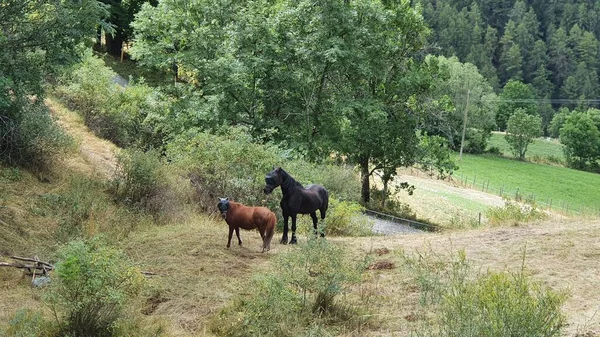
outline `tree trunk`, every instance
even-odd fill
[[[116,31],[114,36],[110,34],[105,34],[106,48],[107,53],[113,56],[121,57],[121,52],[123,40],[120,33]]]
[[[370,175],[368,166],[369,162],[368,157],[365,157],[360,159],[361,177],[362,184],[361,191],[361,199],[363,203],[365,205],[369,203],[370,199],[370,184],[369,179]]]

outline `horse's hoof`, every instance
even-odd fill
[[[324,233],[320,233],[320,237],[324,238],[325,236],[325,234]]]
[[[286,239],[281,239],[280,243],[286,245],[288,244],[288,240]]]
[[[290,239],[290,244],[297,244],[297,240],[296,237],[292,237],[291,241]]]

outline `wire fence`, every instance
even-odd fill
[[[505,188],[505,186],[498,186],[490,185],[490,180],[478,180],[476,175],[470,177],[461,173],[459,176],[453,175],[454,180],[458,182],[462,186],[482,191],[488,193],[495,194],[508,199],[533,205],[541,209],[549,210],[567,215],[595,216],[600,217],[600,205],[597,207],[591,207],[562,200],[558,200],[547,197],[540,196],[518,188],[514,189]]]

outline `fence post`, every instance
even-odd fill
[[[519,201],[519,188],[517,188],[515,196],[515,201]]]
[[[476,175],[474,176],[473,185],[474,190],[476,187],[475,183],[476,185]]]

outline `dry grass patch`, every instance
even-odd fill
[[[175,224],[151,228],[132,234],[124,245],[127,253],[142,265],[142,269],[158,273],[151,279],[152,286],[146,296],[146,311],[150,311],[152,316],[163,318],[170,322],[170,335],[183,336],[192,336],[208,334],[205,324],[208,318],[228,303],[234,296],[248,292],[245,288],[249,283],[251,275],[266,268],[273,254],[286,246],[274,245],[269,253],[261,253],[261,240],[258,231],[241,231],[243,246],[233,245],[230,249],[226,248],[228,229],[226,223],[221,218],[201,216],[190,216],[187,221]]]
[[[429,251],[442,257],[448,257],[460,250],[464,250],[474,269],[481,271],[515,271],[520,270],[525,255],[525,271],[536,281],[542,282],[557,291],[566,291],[569,295],[562,308],[567,317],[567,324],[563,330],[563,336],[573,336],[589,332],[596,333],[600,332],[600,299],[597,291],[600,287],[600,263],[598,263],[598,253],[600,249],[600,221],[579,221],[554,219],[532,225],[523,225],[519,227],[500,228],[444,233],[388,236],[363,239],[341,239],[350,247],[357,247],[359,252],[369,252],[375,247],[386,246],[393,254],[408,254]],[[432,314],[423,310],[419,303],[421,294],[413,282],[412,276],[404,273],[401,267],[393,270],[373,270],[373,280],[382,291],[379,314],[384,323],[380,329],[372,332],[372,336],[409,336],[412,330],[419,327],[419,322],[427,321]]]

